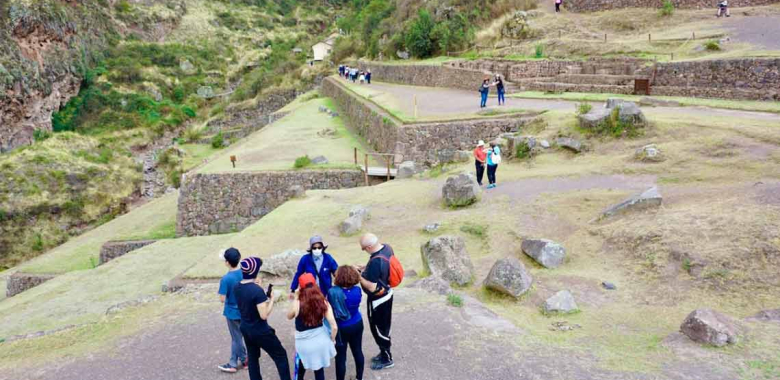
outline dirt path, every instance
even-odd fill
[[[445,117],[479,111],[479,95],[476,90],[472,92],[454,89],[410,86],[377,82],[373,82],[370,86],[373,91],[380,92],[393,98],[393,106],[397,107],[406,115],[414,115],[414,95],[417,96],[418,117],[425,118]],[[730,110],[696,106],[698,107],[657,107],[652,109],[671,115],[743,118],[765,120],[780,121],[780,115],[771,113]],[[491,97],[488,101],[488,110],[507,109],[521,109],[531,111],[539,111],[556,110],[573,111],[578,102],[561,100],[535,99],[507,98],[504,106],[497,106],[497,98]],[[600,107],[603,103],[590,103]]]
[[[767,50],[780,50],[780,21],[780,17],[776,16],[750,17],[744,17],[738,9],[732,9],[732,16],[721,23],[731,31],[730,36],[733,42],[745,42]]]

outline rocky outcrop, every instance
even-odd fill
[[[496,261],[483,283],[486,288],[517,298],[526,293],[530,288],[532,284],[532,278],[520,261],[512,257],[508,257]]]
[[[277,277],[290,278],[295,274],[300,258],[306,254],[306,252],[302,250],[291,249],[264,259],[260,271],[261,272]]]
[[[579,309],[571,293],[567,290],[562,290],[546,300],[543,305],[544,312],[548,314],[553,314],[557,313],[562,314],[573,313],[579,311]]]
[[[470,173],[461,173],[461,174],[454,176],[448,178],[442,189],[442,197],[446,205],[450,207],[462,207],[470,205],[477,202],[480,199],[481,189],[476,180],[475,176]]]
[[[430,240],[421,246],[421,253],[423,265],[429,273],[434,276],[438,276],[447,281],[462,286],[466,285],[472,281],[474,267],[466,250],[464,238],[454,236],[441,236]]]
[[[738,342],[741,334],[741,327],[733,320],[729,317],[710,309],[699,309],[690,313],[683,322],[680,327],[680,331],[694,341],[700,343],[720,347],[730,344],[734,344]]]
[[[662,197],[656,185],[619,203],[610,207],[601,214],[600,219],[607,218],[627,212],[641,210],[658,207],[662,204]]]
[[[565,258],[566,254],[565,248],[559,244],[547,239],[524,239],[521,245],[521,248],[524,253],[546,268],[556,268],[562,264]]]

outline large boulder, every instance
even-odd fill
[[[339,224],[339,230],[341,234],[346,235],[352,235],[357,233],[362,230],[363,222],[364,219],[358,215],[354,215],[349,217]]]
[[[524,253],[546,268],[556,268],[562,264],[566,255],[565,248],[559,244],[547,239],[526,239],[521,243],[521,248]]]
[[[654,186],[621,202],[610,207],[602,213],[600,218],[602,219],[617,215],[625,212],[650,208],[657,207],[662,204],[662,197],[657,186]]]
[[[578,115],[579,124],[581,128],[590,130],[595,129],[600,125],[606,122],[609,117],[610,117],[612,110],[607,108],[592,108],[589,112],[584,114]]]
[[[361,205],[357,205],[352,207],[349,213],[349,217],[357,216],[361,218],[361,221],[366,221],[371,219],[371,216],[370,209]]]
[[[532,284],[532,278],[522,263],[514,257],[508,257],[496,261],[483,283],[486,288],[517,298],[529,290]]]
[[[642,126],[646,124],[646,118],[637,104],[633,102],[617,98],[609,98],[603,108],[593,108],[587,113],[578,116],[580,127],[586,129],[596,129],[601,125],[607,123],[613,112],[618,109],[618,117],[621,121],[631,123],[637,126]]]
[[[646,124],[646,119],[643,113],[640,108],[636,103],[632,102],[625,101],[620,104],[616,106],[619,110],[619,119],[624,122],[629,122],[635,125],[640,126]]]
[[[720,347],[738,342],[741,332],[741,327],[733,320],[729,317],[710,309],[697,309],[690,313],[683,322],[680,327],[680,331],[694,341],[700,343]]]
[[[579,309],[571,293],[567,290],[562,290],[546,300],[543,305],[544,312],[547,314],[557,313],[564,314],[577,312]]]
[[[329,164],[329,160],[324,156],[320,155],[321,156],[317,156],[311,159],[311,163],[315,165]]]
[[[471,282],[473,275],[473,266],[465,246],[465,242],[463,238],[456,236],[441,236],[432,239],[421,246],[421,254],[424,267],[434,276],[438,276],[447,281],[461,286],[466,285]]]
[[[414,161],[403,161],[398,167],[396,177],[398,179],[411,178],[416,172],[416,166]]]
[[[567,137],[561,137],[556,139],[556,142],[559,147],[567,149],[572,151],[576,153],[579,153],[584,150],[583,144],[578,140],[573,138]]]
[[[291,277],[295,274],[300,258],[306,254],[306,252],[302,250],[291,249],[267,258],[263,260],[263,264],[260,269],[260,272],[266,273],[273,276],[286,278]]]
[[[475,176],[470,173],[462,173],[448,178],[442,189],[442,196],[446,205],[450,207],[461,207],[470,205],[478,201],[481,193],[481,189],[476,180]]]

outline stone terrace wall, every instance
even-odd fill
[[[647,64],[646,60],[630,58],[597,58],[586,60],[544,60],[522,61],[495,60],[456,61],[446,63],[447,66],[457,69],[475,70],[501,74],[507,81],[519,83],[530,78],[541,78],[554,77],[561,74],[591,74],[614,75],[633,75]]]
[[[518,131],[530,119],[519,117],[512,117],[412,124],[403,124],[377,106],[348,90],[333,78],[329,78],[323,81],[322,90],[323,95],[333,98],[338,106],[340,113],[357,132],[372,144],[378,152],[396,154],[396,162],[411,160],[426,166],[432,166],[442,162],[447,162],[455,157],[454,152],[473,149],[477,141],[497,138],[501,133]]]
[[[10,297],[14,296],[24,291],[39,285],[55,277],[57,275],[47,274],[39,274],[15,273],[8,278],[7,284],[6,295]]]
[[[156,242],[156,240],[137,240],[135,241],[110,241],[103,244],[100,251],[99,258],[99,265],[105,264],[107,262],[116,258],[124,255],[132,251]]]
[[[663,0],[571,0],[569,1],[564,1],[564,7],[568,10],[574,12],[591,12],[616,9],[629,8],[659,8],[663,5]],[[708,8],[715,9],[717,2],[716,0],[671,0],[675,8],[694,9]],[[733,8],[768,5],[780,2],[780,0],[729,0],[729,6]]]
[[[360,61],[359,66],[362,70],[371,69],[372,79],[377,81],[395,83],[419,86],[452,88],[476,91],[479,87],[487,73],[481,71],[468,69],[461,69],[447,66],[429,65],[391,65],[374,62],[370,62]]]
[[[186,175],[182,184],[178,201],[177,226],[177,236],[205,235],[238,231],[261,218],[303,190],[314,189],[333,189],[352,188],[362,185],[364,178],[361,170],[312,170],[308,171],[265,172],[248,172],[203,174],[199,173]]]
[[[780,100],[780,58],[772,59],[751,59],[713,60],[665,63],[657,65],[651,92],[655,95],[684,96],[760,100]]]

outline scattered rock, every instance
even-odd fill
[[[481,193],[481,189],[472,173],[462,173],[448,178],[442,189],[442,196],[447,206],[452,207],[461,207],[470,205],[478,201]]]
[[[413,176],[416,172],[416,167],[414,161],[403,161],[398,167],[396,178],[399,179],[409,178]]]
[[[550,144],[548,140],[543,139],[539,141],[540,146],[545,149],[546,149],[550,148]]]
[[[398,50],[396,53],[397,57],[404,60],[408,60],[410,57],[410,55],[408,51],[402,51]]]
[[[580,329],[582,325],[576,324],[571,324],[571,325],[566,321],[560,321],[556,322],[552,322],[551,325],[554,326],[549,329],[552,331],[571,331],[575,329]]]
[[[370,209],[361,205],[355,205],[357,206],[353,206],[349,213],[350,218],[351,217],[356,216],[360,217],[363,221],[371,220],[371,216]]]
[[[644,115],[638,105],[633,102],[617,98],[611,98],[607,100],[604,108],[593,108],[587,113],[578,116],[580,127],[586,129],[595,129],[608,120],[615,109],[618,109],[618,116],[621,121],[625,122],[629,122],[637,126],[641,126],[646,124],[646,120]]]
[[[260,269],[260,272],[279,277],[291,278],[295,273],[301,257],[307,253],[305,251],[296,249],[291,249],[267,258],[263,260],[263,264]]]
[[[543,307],[545,313],[571,313],[579,311],[578,307],[571,293],[567,290],[563,290],[558,292],[544,302]]]
[[[634,157],[636,160],[644,162],[661,162],[665,160],[665,158],[660,149],[654,144],[650,144],[640,148],[636,150]]]
[[[409,286],[412,288],[417,288],[425,290],[429,292],[438,294],[442,295],[446,295],[452,293],[452,289],[448,282],[437,276],[430,276],[416,281]]]
[[[157,87],[157,86],[151,83],[144,83],[143,87],[146,93],[151,96],[154,100],[158,102],[162,101],[163,97],[162,93],[160,91]]]
[[[194,65],[187,59],[182,59],[180,62],[180,68],[185,74],[190,75],[195,73],[196,69]]]
[[[438,276],[447,281],[461,286],[466,285],[471,282],[473,275],[473,266],[465,246],[465,242],[463,238],[456,236],[441,236],[432,239],[421,246],[421,251],[422,261],[426,269],[434,276]]]
[[[559,244],[547,239],[524,239],[521,246],[522,251],[543,266],[547,268],[556,268],[562,264],[566,255],[565,248]]]
[[[329,162],[327,158],[321,155],[319,156],[317,156],[311,159],[311,163],[315,165],[328,164]]]
[[[356,216],[351,216],[344,220],[339,226],[339,230],[341,234],[346,235],[352,235],[362,230],[363,219],[359,216],[355,215]]]
[[[654,186],[619,203],[612,206],[603,212],[600,218],[602,219],[614,216],[625,212],[650,208],[657,207],[662,204],[662,197],[657,186]]]
[[[609,290],[616,290],[617,288],[615,284],[611,282],[604,281],[601,285],[606,289]]]
[[[640,105],[652,106],[669,107],[680,107],[681,105],[679,102],[670,100],[665,100],[649,97],[644,97],[639,100]]]
[[[427,233],[433,233],[437,231],[441,226],[441,224],[439,223],[431,223],[433,224],[428,224],[424,226],[423,231]]]
[[[738,342],[741,328],[729,317],[710,309],[697,309],[688,315],[680,327],[680,331],[694,341],[703,344],[707,344],[719,347]]]
[[[532,278],[522,263],[514,257],[508,257],[496,261],[483,283],[487,288],[513,297],[518,298],[529,290],[532,284]]]
[[[294,185],[289,188],[289,190],[292,194],[292,198],[301,198],[305,197],[305,188],[301,185]]]
[[[582,143],[578,140],[568,137],[562,137],[556,139],[557,145],[563,148],[568,149],[576,153],[580,153],[583,149]]]
[[[336,133],[335,129],[327,128],[325,128],[317,132],[317,135],[320,137],[331,137],[336,135]]]
[[[605,122],[610,117],[612,110],[607,108],[593,108],[588,113],[579,115],[578,118],[580,127],[584,129],[596,129],[600,125]]]
[[[197,95],[201,98],[208,99],[213,98],[215,95],[213,88],[210,86],[200,86],[197,91]]]
[[[641,126],[646,124],[646,119],[643,113],[640,108],[637,104],[633,102],[624,101],[617,105],[619,112],[619,117],[621,121],[628,122],[632,123],[637,126]]]
[[[749,319],[763,321],[767,321],[780,322],[780,309],[774,309],[770,310],[764,310],[749,318]]]

